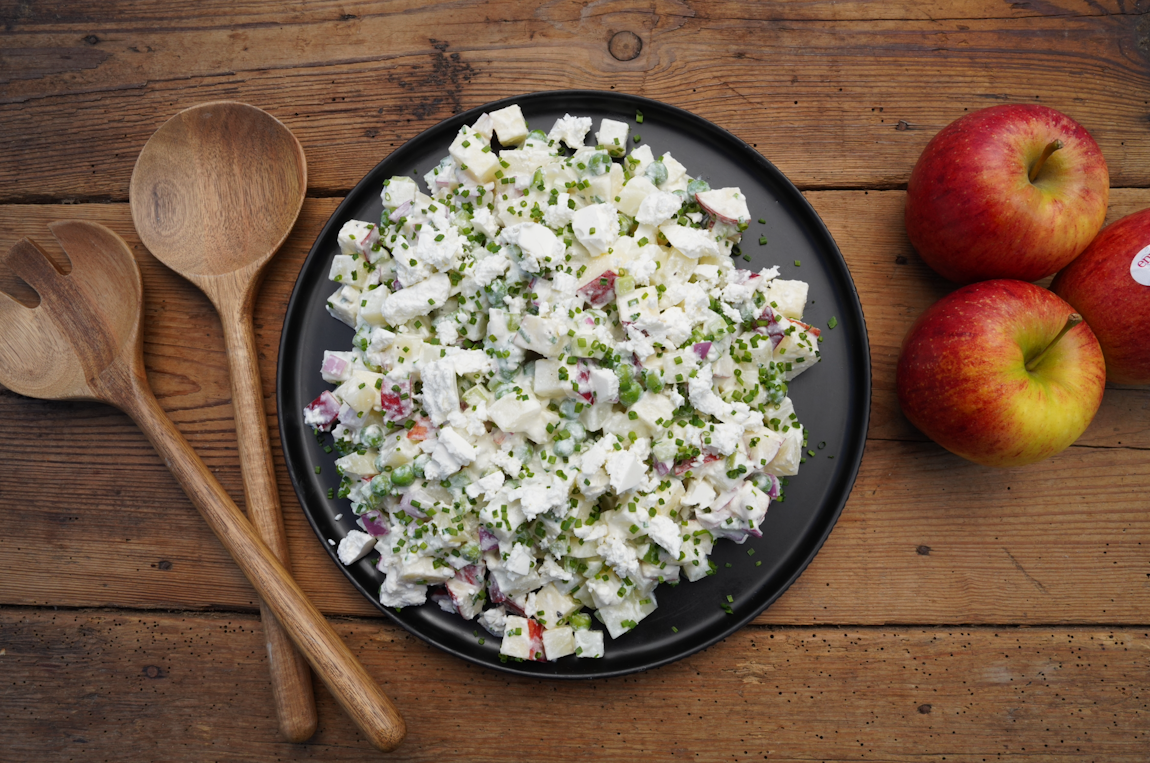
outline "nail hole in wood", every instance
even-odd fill
[[[609,41],[609,51],[614,58],[621,61],[627,61],[635,59],[642,50],[642,41],[635,33],[628,31],[622,31],[614,34]]]

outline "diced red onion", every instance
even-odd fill
[[[405,201],[394,210],[393,210],[388,219],[392,222],[397,222],[404,217],[411,211],[413,204],[411,201]]]
[[[413,498],[414,490],[410,490],[402,494],[397,508],[412,516],[419,518],[427,517],[425,513],[422,509],[422,502],[420,507],[414,506],[412,502]]]
[[[486,528],[481,526],[478,531],[481,550],[486,551],[498,548],[499,544],[498,538]]]
[[[700,342],[693,345],[693,350],[700,360],[706,360],[708,354],[712,346],[712,342],[708,341]]]
[[[370,511],[358,518],[358,522],[368,534],[374,537],[380,537],[388,535],[390,531],[388,526],[382,520],[382,515],[376,511]]]
[[[767,474],[766,477],[768,477],[771,483],[766,493],[773,500],[777,500],[781,492],[780,483],[778,477],[772,474]]]

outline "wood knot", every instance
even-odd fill
[[[146,677],[153,679],[163,678],[164,676],[163,672],[160,667],[153,665],[149,665],[144,668],[143,672]]]
[[[928,546],[924,545],[920,545],[916,547],[916,553],[923,556],[930,555],[932,549]]]
[[[83,38],[84,42],[90,45],[95,45],[99,43],[100,39],[97,35],[93,34],[89,34]]]
[[[166,571],[171,570],[173,565],[170,561],[166,560],[162,560],[157,564],[158,569],[162,571]]]
[[[628,31],[621,31],[614,34],[611,38],[608,45],[609,51],[614,58],[620,61],[629,61],[635,59],[640,53],[642,49],[642,40],[635,33]]]
[[[917,711],[921,714],[930,714],[932,709],[932,704],[923,704],[917,707]]]

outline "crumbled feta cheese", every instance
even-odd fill
[[[366,556],[375,546],[377,539],[369,534],[356,530],[352,530],[340,541],[337,552],[339,560],[346,566],[350,565]]]
[[[398,325],[419,316],[427,315],[439,305],[445,304],[450,293],[451,285],[449,277],[445,274],[436,274],[428,279],[412,286],[392,293],[386,298],[380,310],[382,317],[392,325]]]
[[[576,238],[594,257],[606,252],[619,236],[620,228],[618,216],[613,206],[607,203],[589,205],[576,211],[572,219],[572,228]]]
[[[557,120],[548,135],[548,139],[557,142],[561,141],[569,147],[576,149],[583,147],[586,136],[592,126],[592,118],[584,117],[573,117],[568,114]]]
[[[676,215],[682,204],[681,199],[676,194],[657,190],[644,198],[636,213],[635,218],[639,223],[648,225],[659,226]]]

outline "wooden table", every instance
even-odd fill
[[[394,759],[421,760],[1038,760],[1150,760],[1150,391],[1109,387],[1094,423],[1075,447],[1032,467],[995,472],[964,462],[926,440],[900,415],[893,391],[897,347],[914,316],[953,287],[928,271],[909,246],[901,223],[906,179],[926,140],[961,114],[1002,102],[1037,102],[1065,111],[1092,131],[1109,162],[1113,187],[1110,220],[1150,205],[1150,20],[1144,0],[740,2],[689,0],[417,3],[413,2],[78,2],[0,4],[0,247],[27,235],[50,243],[44,223],[57,218],[97,219],[126,237],[138,258],[147,291],[145,361],[159,400],[233,496],[242,497],[220,324],[203,296],[152,258],[133,231],[126,201],[132,164],[148,136],[176,110],[208,99],[238,99],[262,106],[295,130],[309,156],[311,189],[296,230],[270,269],[256,317],[268,414],[274,423],[275,360],[286,301],[306,252],[342,195],[393,148],[452,113],[516,93],[559,88],[611,89],[651,97],[695,111],[753,144],[800,186],[827,223],[849,263],[865,308],[875,372],[869,443],[852,496],[827,544],[799,581],[751,626],[698,655],[643,675],[566,684],[509,677],[441,654],[388,622],[345,581],[307,525],[279,461],[281,492],[296,577],[405,712],[410,734]],[[40,403],[0,389],[0,571],[0,760],[363,760],[377,757],[321,688],[319,732],[307,745],[291,746],[277,737],[255,595],[128,418],[98,405]]]

